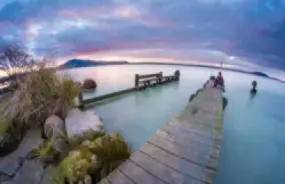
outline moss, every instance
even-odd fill
[[[65,182],[65,178],[71,181],[76,181],[83,180],[88,173],[89,170],[92,166],[91,158],[92,154],[89,149],[83,149],[79,150],[71,151],[65,159],[61,162],[57,168],[55,173],[52,178],[52,182],[51,183],[57,184],[61,184]]]
[[[94,148],[93,146],[92,151],[97,157],[97,161],[95,169],[96,173],[96,179],[104,178],[105,177],[117,167],[120,163],[129,158],[131,153],[131,149],[122,136],[118,133],[112,133],[99,138],[94,141]]]
[[[51,140],[45,140],[43,144],[43,145],[38,148],[36,148],[34,152],[35,156],[42,157],[50,156],[53,157],[56,153],[56,152],[53,147],[53,144]]]
[[[223,123],[223,107],[222,96],[220,99],[218,110],[216,117],[216,122],[214,128],[214,136],[217,137],[219,136],[222,129]]]
[[[94,139],[90,141],[88,145],[81,145],[78,150],[71,151],[68,155],[59,165],[54,176],[52,178],[52,183],[57,184],[63,184],[66,179],[73,181],[78,181],[84,179],[86,175],[91,175],[96,181],[100,181],[100,179],[105,177],[117,167],[121,163],[125,160],[129,158],[131,151],[130,147],[123,138],[120,134],[116,133],[109,134],[102,136],[104,133],[100,133],[92,135]],[[95,154],[97,159],[91,159]]]

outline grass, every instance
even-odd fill
[[[4,105],[4,115],[12,119],[17,119],[21,122],[23,122],[31,126],[38,126],[44,122],[48,116],[55,114],[63,118],[64,118],[68,110],[72,108],[74,105],[73,99],[77,96],[79,92],[79,88],[77,84],[71,80],[68,76],[61,77],[57,75],[55,69],[45,69],[43,66],[36,71],[32,72],[25,76],[23,80],[19,85],[16,91],[15,90]]]

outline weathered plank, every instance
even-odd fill
[[[203,182],[197,180],[192,177],[187,176],[189,175],[184,175],[178,172],[172,168],[166,166],[155,160],[143,153],[139,151],[137,151],[131,158],[131,160],[150,172],[158,178],[163,181],[170,184],[196,184],[203,184]]]
[[[174,184],[178,183],[201,184],[205,183],[212,184],[220,153],[222,118],[222,99],[221,91],[212,87],[213,83],[207,83],[205,89],[201,92],[189,103],[181,114],[155,133],[138,151],[133,154],[129,160],[119,167],[119,170],[135,183],[163,183]],[[112,183],[118,181],[122,176],[112,174],[107,179]]]
[[[170,153],[159,148],[151,144],[147,143],[140,148],[140,151],[144,153],[150,157],[171,168],[184,175],[186,175],[191,177],[197,180],[202,181],[209,183],[209,177],[204,173],[208,173],[208,175],[212,175],[214,172],[214,170],[211,170],[207,168],[200,166],[197,165],[176,155],[170,154]]]
[[[105,182],[109,182],[111,184],[115,183],[116,184],[134,184],[134,182],[124,174],[118,169],[116,170],[110,174],[107,178],[107,181]],[[108,181],[112,179],[111,178],[116,178],[118,179],[114,182],[115,181],[110,182]]]
[[[148,172],[148,169],[144,169],[136,164],[132,161],[131,160],[127,160],[124,164],[119,167],[119,170],[123,173],[129,178],[132,178],[132,182],[133,181],[137,184],[163,184],[164,182],[158,178],[153,175],[152,173]],[[109,181],[112,183],[116,183],[120,178],[116,176],[113,176],[112,178],[111,176]]]
[[[196,143],[192,142],[187,145],[184,142],[183,145],[177,141],[168,141],[172,139],[170,138],[163,138],[159,136],[156,135],[152,137],[151,138],[148,142],[154,145],[175,155],[179,156],[188,160],[196,164],[206,167],[213,168],[213,166],[208,166],[209,159],[211,159],[210,157],[211,151],[212,153],[211,147],[201,146],[201,144]]]

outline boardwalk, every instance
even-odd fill
[[[213,88],[208,84],[204,91],[200,92],[194,100],[188,104],[184,111],[165,126],[159,130],[137,151],[124,163],[100,183],[103,184],[162,184],[196,184],[213,183],[213,178],[217,165],[219,156],[221,139],[220,134],[222,126],[222,98],[221,91]]]

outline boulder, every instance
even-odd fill
[[[67,116],[65,119],[65,124],[67,135],[68,138],[71,143],[79,143],[83,141],[84,140],[88,139],[97,133],[103,131],[103,124],[100,117],[93,112],[89,111],[82,111],[78,109],[74,108],[68,112]]]
[[[83,90],[87,91],[91,90],[95,90],[97,87],[97,83],[92,79],[85,79],[82,86]]]
[[[64,122],[62,119],[57,116],[53,115],[54,116],[50,116],[46,121],[44,125],[44,131],[46,135],[53,143],[53,148],[58,152],[65,152],[68,148],[68,147],[66,139],[66,133],[65,129]]]

